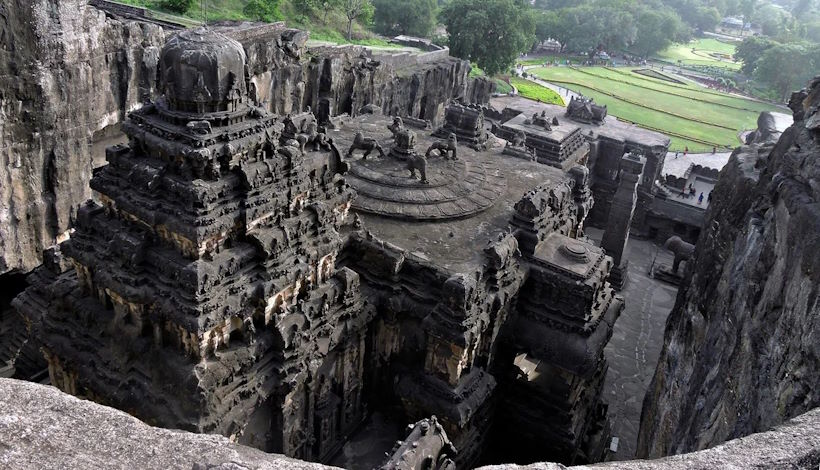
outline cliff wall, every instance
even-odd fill
[[[58,236],[67,230],[76,205],[91,196],[88,184],[93,167],[92,140],[111,126],[116,126],[150,89],[159,47],[165,41],[161,27],[145,23],[109,21],[103,12],[87,5],[85,0],[0,0],[0,110],[0,273],[15,270],[27,271],[40,263],[42,248],[54,243]]]
[[[40,264],[42,249],[55,243],[69,228],[76,206],[92,196],[88,184],[93,168],[104,164],[104,148],[123,139],[119,126],[128,111],[133,110],[155,93],[156,62],[168,31],[152,21],[124,18],[89,5],[87,0],[0,0],[0,129],[0,274],[12,271],[28,271]],[[245,46],[258,97],[271,111],[282,114],[301,111],[309,106],[318,111],[322,103],[330,103],[329,114],[358,114],[365,105],[374,104],[385,113],[414,116],[436,123],[443,117],[445,103],[455,98],[486,103],[493,88],[487,80],[470,80],[468,63],[434,51],[416,58],[399,55],[382,60],[357,47],[308,50],[305,46],[308,34],[279,24],[214,25],[235,37]]]
[[[739,148],[721,172],[706,219],[706,223],[673,310],[668,319],[663,348],[653,380],[644,401],[637,455],[644,457],[655,457],[697,450],[766,429],[820,405],[820,246],[820,77],[805,90],[794,95],[790,104],[796,121],[775,144],[753,144]]]

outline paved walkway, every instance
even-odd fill
[[[574,97],[578,98],[580,95],[573,91],[546,81],[539,79],[528,73],[528,75],[525,79],[536,84],[543,86],[552,90],[559,94],[564,101],[565,105]],[[541,67],[541,65],[526,65],[521,68],[516,70],[517,75],[523,79],[522,72],[535,68]]]
[[[690,165],[695,164],[719,170],[723,168],[728,162],[731,152],[727,152],[696,154],[690,154],[684,155],[681,151],[676,158],[676,152],[668,152],[664,162],[663,169],[661,175],[673,175],[679,177],[683,177]]]
[[[628,281],[622,293],[627,304],[615,326],[612,338],[605,349],[605,354],[609,364],[609,369],[603,391],[603,398],[609,405],[609,414],[613,436],[619,438],[618,452],[611,456],[611,460],[625,460],[634,458],[643,399],[652,377],[661,351],[666,320],[674,304],[677,288],[651,278],[647,274],[653,261],[671,266],[673,256],[661,247],[649,241],[630,238],[627,248],[629,262]],[[597,242],[601,239],[602,231],[594,228],[589,228],[586,235]]]

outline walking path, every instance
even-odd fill
[[[685,155],[680,151],[676,157],[676,152],[668,152],[664,162],[663,169],[661,175],[673,175],[679,177],[683,177],[691,164],[700,165],[704,167],[720,170],[725,166],[729,159],[731,152],[692,154]]]
[[[631,237],[627,246],[627,258],[629,262],[628,280],[621,293],[625,299],[625,308],[613,329],[613,335],[604,352],[609,366],[602,397],[609,405],[609,416],[612,427],[612,435],[619,438],[618,452],[610,456],[611,460],[626,460],[634,458],[643,399],[655,370],[656,364],[662,348],[666,319],[674,304],[677,288],[649,277],[648,273],[653,261],[671,266],[672,254],[652,242]],[[599,243],[602,236],[602,230],[589,227],[586,231],[588,237]]]
[[[571,90],[540,79],[528,74],[525,79],[531,82],[550,89],[556,92],[561,96],[565,103],[568,103],[573,97],[578,98],[579,94]],[[527,65],[520,69],[516,69],[517,76],[524,78],[522,72],[529,70],[529,69],[541,67],[540,65]]]

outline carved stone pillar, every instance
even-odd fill
[[[628,260],[624,257],[629,236],[630,227],[637,201],[637,186],[641,179],[646,160],[644,157],[632,153],[628,153],[622,157],[620,167],[620,180],[618,188],[614,195],[611,205],[606,228],[601,244],[607,254],[613,258],[614,265],[610,275],[610,282],[615,288],[620,290],[626,282],[628,265]]]

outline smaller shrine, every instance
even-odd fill
[[[561,122],[555,117],[549,117],[543,112],[527,116],[522,112],[494,129],[497,136],[510,142],[503,153],[525,159],[533,159],[541,163],[565,170],[579,164],[583,164],[589,152],[589,147],[578,125],[568,122]]]
[[[476,150],[486,150],[488,147],[488,142],[489,134],[485,128],[485,118],[483,109],[478,106],[465,105],[455,102],[446,107],[445,113],[445,124],[434,133],[435,137],[448,138],[451,134],[455,134],[459,142],[467,145]]]
[[[592,98],[587,98],[582,96],[578,97],[573,96],[567,106],[566,112],[566,116],[573,120],[589,124],[603,124],[607,115],[607,109],[606,105],[596,105]]]

